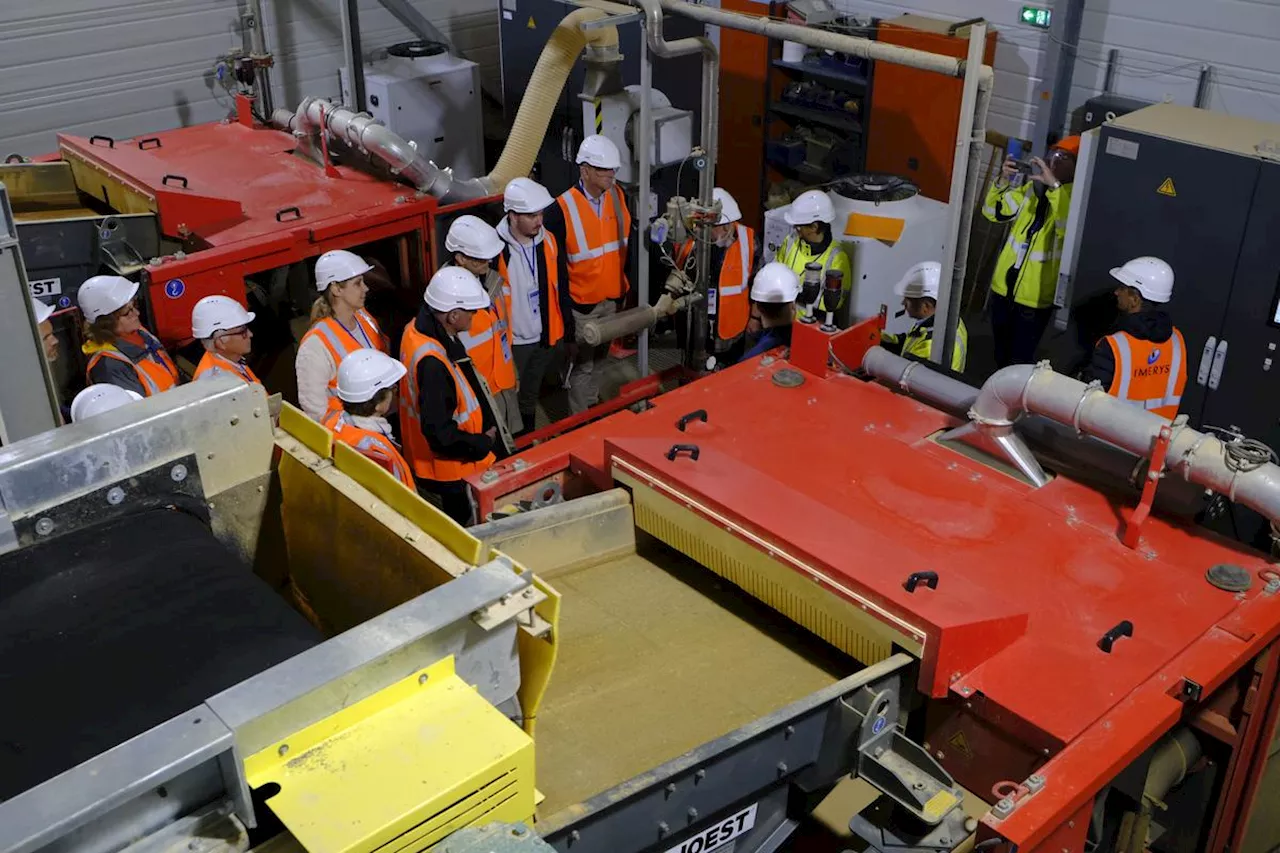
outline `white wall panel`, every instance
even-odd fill
[[[0,1],[0,155],[16,152],[31,155],[54,150],[56,131],[124,137],[222,118],[231,108],[231,98],[212,76],[216,56],[241,45],[239,18],[242,3],[235,0],[46,0],[40,3]],[[338,0],[263,0],[268,40],[278,62],[272,78],[277,105],[294,105],[306,94],[337,96],[342,47]],[[481,68],[482,78],[498,92],[497,0],[414,0],[417,7]],[[375,0],[360,0],[362,44],[368,52],[414,36]]]

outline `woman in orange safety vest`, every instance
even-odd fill
[[[341,402],[337,395],[337,371],[342,360],[357,349],[370,348],[385,352],[390,348],[373,316],[363,308],[368,289],[363,276],[374,268],[362,258],[349,251],[334,250],[325,253],[317,260],[315,274],[320,295],[313,304],[311,315],[312,324],[300,343],[295,363],[300,408],[309,416],[321,422],[327,414],[341,410]]]
[[[139,284],[119,276],[101,275],[86,280],[77,291],[77,301],[85,321],[83,352],[88,357],[87,382],[112,384],[145,396],[152,396],[175,386],[180,378],[177,367],[158,339],[142,326],[140,309],[135,300]]]

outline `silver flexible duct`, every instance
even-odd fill
[[[1014,422],[1024,413],[1035,413],[1110,443],[1143,458],[1149,458],[1161,428],[1170,425],[1168,420],[1111,396],[1095,384],[1088,385],[1053,371],[1046,362],[1038,365],[1016,365],[999,370],[987,380],[969,412],[971,423],[947,435],[959,438],[976,433],[991,438],[1006,437],[998,444],[1016,465],[1015,456],[1035,460],[1014,430]],[[1166,456],[1166,469],[1187,481],[1223,495],[1262,514],[1274,524],[1280,521],[1280,467],[1273,463],[1243,464],[1219,438],[1182,425],[1177,425]]]
[[[1091,483],[1102,489],[1130,494],[1141,492],[1147,467],[1145,458],[1088,435],[1081,435],[1073,427],[1036,415],[1019,419],[1018,431],[1039,460],[1077,481]],[[931,369],[931,365],[893,354],[881,347],[871,347],[861,365],[870,375],[904,393],[956,417],[964,418],[977,401],[980,389]],[[1164,513],[1191,518],[1204,507],[1204,489],[1191,483],[1174,479],[1163,484],[1156,496],[1156,507]]]
[[[420,190],[450,203],[484,197],[501,192],[510,179],[530,173],[567,78],[584,50],[597,79],[609,79],[622,59],[617,46],[617,28],[608,23],[583,29],[585,24],[608,19],[608,14],[598,9],[581,8],[567,14],[554,28],[531,76],[507,142],[497,164],[488,176],[458,180],[449,168],[438,166],[418,153],[414,146],[370,117],[316,98],[306,98],[294,114],[278,109],[272,115],[272,125],[290,131],[310,146],[324,123],[335,138],[385,163],[394,173]],[[308,152],[318,159],[319,151]]]

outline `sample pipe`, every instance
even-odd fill
[[[647,47],[658,57],[666,59],[697,53],[702,55],[700,144],[706,155],[707,166],[699,174],[699,204],[710,208],[714,198],[715,170],[718,153],[718,103],[719,53],[713,42],[704,36],[692,36],[669,42],[664,37],[662,4],[657,0],[631,0],[645,12],[645,30]],[[709,287],[710,257],[710,225],[698,224],[694,248],[695,280],[703,288]],[[695,353],[705,350],[708,331],[705,303],[701,303],[690,311],[691,331],[687,344],[688,352]],[[641,305],[648,303],[648,268],[647,253],[641,253],[637,299]],[[648,174],[642,162],[640,195],[641,205],[647,205],[648,191]],[[647,373],[647,359],[641,358],[641,373]],[[641,127],[650,127],[647,115],[642,117]]]
[[[261,0],[249,0],[247,7],[248,16],[252,19],[249,25],[250,56],[254,63],[255,93],[261,115],[268,116],[273,114],[273,94],[271,89],[270,68],[265,62],[271,57],[267,50]]]
[[[1036,457],[1077,481],[1095,484],[1101,488],[1135,494],[1141,491],[1147,467],[1144,458],[1088,435],[1080,435],[1074,428],[1040,416],[1030,416],[1019,421],[1019,437],[1027,442]],[[965,417],[978,399],[979,389],[932,369],[927,364],[894,354],[881,347],[871,347],[863,358],[862,366],[871,376],[909,395],[956,417]],[[1182,480],[1168,479],[1156,493],[1156,508],[1164,513],[1190,518],[1204,506],[1204,489]]]
[[[414,146],[366,114],[360,114],[318,98],[305,98],[294,113],[277,109],[272,115],[272,125],[307,137],[325,127],[335,138],[382,161],[392,172],[422,191],[452,203],[500,193],[510,179],[530,173],[565,82],[580,54],[587,48],[589,62],[607,64],[620,62],[616,27],[608,24],[583,30],[581,24],[609,17],[599,9],[581,8],[567,15],[555,28],[542,52],[527,87],[506,145],[495,167],[487,176],[463,180],[456,179],[449,168],[441,167],[419,154]]]
[[[650,328],[662,317],[670,315],[666,312],[659,312],[658,307],[642,305],[601,318],[591,318],[579,322],[578,333],[584,343],[590,346],[598,346],[613,340]],[[672,303],[672,313],[686,307],[691,303],[701,299],[701,294],[692,294],[676,300]]]
[[[1161,428],[1169,425],[1169,421],[1112,396],[1099,388],[1054,372],[1048,365],[1015,365],[999,370],[986,381],[968,414],[972,423],[959,429],[995,435],[1010,434],[1019,444],[1022,440],[1013,432],[1015,420],[1024,413],[1036,413],[1115,445],[1143,458],[1149,458]],[[1229,456],[1225,444],[1219,439],[1186,426],[1175,427],[1165,461],[1167,471],[1181,475],[1185,481],[1212,490],[1267,517],[1274,525],[1280,522],[1280,467],[1270,461],[1255,466],[1241,465]]]

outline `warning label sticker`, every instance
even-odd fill
[[[1156,190],[1159,194],[1171,197],[1176,197],[1177,194],[1174,183],[1171,177],[1166,177]]]
[[[967,759],[972,759],[974,754],[963,731],[957,731],[948,739],[947,743]]]

